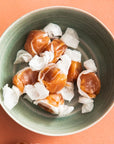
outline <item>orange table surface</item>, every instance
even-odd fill
[[[12,120],[0,106],[0,144],[15,144],[16,142],[23,141],[27,142],[30,144],[114,144],[114,108],[98,123],[92,127],[80,133],[68,136],[56,137],[46,136],[34,133],[22,127]],[[0,0],[0,36],[10,24],[23,15],[33,10],[49,6],[69,6],[79,8],[88,11],[102,21],[110,30],[113,34],[114,36],[114,0]]]

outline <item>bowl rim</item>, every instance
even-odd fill
[[[1,94],[0,96],[0,103],[2,107],[9,116],[17,123],[21,126],[29,130],[38,134],[40,134],[48,136],[65,136],[75,134],[83,131],[93,126],[103,119],[106,115],[110,112],[114,105],[114,103],[113,101],[111,105],[108,109],[103,115],[94,122],[91,124],[79,130],[78,130],[71,132],[58,134],[54,134],[46,132],[42,132],[38,130],[34,130],[33,128],[29,128],[26,124],[22,124],[22,122],[21,122],[12,115],[7,109],[4,105],[2,100],[1,99]],[[107,31],[110,35],[112,38],[113,40],[114,38],[114,37],[112,33],[107,27],[107,26],[104,25],[103,22],[102,22],[96,17],[92,14],[82,9],[73,7],[65,6],[48,6],[50,7],[45,7],[34,10],[27,13],[22,16],[12,23],[5,31],[6,32],[3,32],[0,38],[0,42],[1,41],[3,37],[4,37],[7,32],[8,31],[17,23],[22,19],[23,19],[28,16],[33,14],[34,13],[41,11],[47,10],[50,9],[58,8],[61,9],[65,9],[77,11],[81,12],[91,17],[100,23]]]

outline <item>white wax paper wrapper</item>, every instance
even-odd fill
[[[84,96],[79,96],[79,98],[78,102],[84,104],[86,104],[94,102],[95,101],[91,98],[83,97]]]
[[[25,93],[29,96],[31,100],[37,100],[39,98],[39,94],[36,89],[34,85],[25,85],[24,92]]]
[[[30,61],[32,59],[32,55],[27,52],[28,51],[23,50],[19,50],[17,53],[16,60],[15,59],[14,64],[23,63],[21,62],[26,62],[26,63]]]
[[[87,113],[92,111],[94,107],[94,103],[92,101],[91,103],[83,104],[82,109],[82,113]]]
[[[78,102],[83,104],[82,107],[82,113],[87,113],[92,111],[94,107],[94,100],[91,98],[84,97],[80,96]]]
[[[11,87],[13,88],[8,87],[8,84],[6,84],[3,88],[3,94],[4,100],[4,104],[10,111],[15,105],[16,107],[17,102],[18,104],[19,98],[21,95],[22,94],[19,89],[15,86]]]
[[[61,38],[62,41],[69,47],[76,49],[78,46],[79,42],[79,38],[77,33],[74,29],[70,28],[67,28],[65,32]]]
[[[73,106],[69,106],[62,104],[64,105],[58,105],[60,106],[56,107],[48,103],[48,102],[45,98],[44,100],[36,101],[33,103],[37,105],[38,104],[40,104],[52,110],[54,115],[55,114],[56,114],[62,117],[67,115],[73,111],[74,109],[74,107]]]
[[[62,31],[59,25],[52,23],[50,23],[46,26],[45,26],[43,30],[47,33],[48,33],[49,37],[53,39],[54,38],[59,37],[57,36],[62,36]]]
[[[69,56],[70,57],[72,61],[81,62],[81,53],[80,52],[76,50],[66,49],[65,54]]]
[[[77,85],[79,94],[82,96],[89,98],[89,96],[86,92],[82,91],[80,87],[81,81],[81,79],[80,78],[82,74],[87,74],[94,71],[90,70],[85,70],[83,71],[79,74],[79,75],[77,79]]]
[[[65,105],[61,105],[59,108],[59,116],[63,117],[67,115],[73,111],[74,109],[74,107],[72,106]]]
[[[36,85],[34,85],[37,90],[37,91],[39,94],[39,99],[43,99],[47,97],[48,95],[49,97],[49,91],[47,89],[42,83],[38,82],[36,83],[34,84]]]
[[[97,70],[97,68],[95,64],[94,60],[90,59],[85,61],[84,62],[84,67],[88,70],[92,70],[94,72],[98,71]]]
[[[61,56],[60,59],[62,60],[59,60],[56,64],[57,68],[59,68],[63,73],[67,75],[68,73],[68,71],[70,67],[71,63],[71,59],[65,54]]]
[[[35,83],[35,85],[26,85],[24,89],[24,92],[29,96],[31,100],[37,100],[46,98],[49,94],[49,92],[43,84],[39,82]]]
[[[51,51],[47,52],[49,51],[45,51],[45,52],[40,55],[42,56],[35,55],[29,63],[30,68],[34,71],[37,71],[43,69],[48,63],[52,61],[54,57],[54,53]]]
[[[73,99],[74,95],[74,84],[70,82],[67,82],[68,86],[65,86],[62,90],[57,93],[60,93],[62,95],[63,99],[69,101],[69,102]]]

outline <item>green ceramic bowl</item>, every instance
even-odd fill
[[[68,27],[74,28],[78,32],[80,39],[79,49],[82,53],[82,59],[84,60],[90,58],[94,59],[98,68],[98,74],[100,78],[101,82],[101,90],[100,94],[96,97],[95,102],[95,106],[93,111],[87,114],[81,114],[80,109],[81,109],[81,105],[77,103],[77,90],[75,90],[75,97],[71,103],[71,104],[75,105],[75,110],[69,115],[63,118],[54,116],[42,110],[41,109],[25,100],[21,97],[19,102],[14,109],[10,111],[5,107],[3,103],[2,90],[0,95],[1,99],[1,104],[5,111],[18,123],[24,127],[28,129],[37,133],[48,135],[55,136],[67,135],[79,132],[86,129],[91,126],[97,122],[106,115],[106,114],[111,108],[113,104],[114,94],[114,40],[112,35],[110,31],[97,19],[93,16],[82,10],[77,9],[68,7],[48,7],[50,8],[45,8],[33,11],[25,15],[12,24],[4,33],[1,37],[0,42],[0,89],[7,83],[11,84],[12,78],[14,74],[19,68],[24,65],[19,65],[16,67],[14,67],[13,63],[15,59],[17,51],[23,48],[26,38],[29,32],[34,29],[42,29],[46,25],[51,22],[60,25],[63,31]]]

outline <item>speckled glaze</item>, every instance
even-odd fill
[[[81,114],[80,109],[81,109],[81,105],[77,103],[78,98],[79,94],[77,93],[77,89],[75,89],[75,97],[70,104],[75,106],[75,110],[72,113],[65,117],[60,117],[54,116],[42,110],[21,97],[19,103],[10,111],[4,106],[3,102],[2,89],[0,92],[1,104],[5,111],[18,123],[28,129],[33,131],[37,133],[54,136],[67,135],[79,132],[91,126],[97,122],[106,115],[106,114],[111,108],[113,104],[114,96],[114,41],[113,37],[107,28],[98,20],[94,17],[89,14],[88,13],[78,9],[66,7],[50,7],[34,11],[22,17],[11,25],[5,32],[2,36],[0,40],[0,89],[7,83],[12,84],[12,78],[15,72],[24,65],[18,65],[14,67],[13,63],[15,59],[17,51],[23,48],[26,38],[29,32],[34,29],[42,29],[46,25],[51,22],[60,25],[63,31],[68,27],[74,28],[77,32],[79,36],[80,40],[79,49],[82,54],[82,61],[89,58],[93,58],[94,59],[98,69],[98,74],[100,78],[101,82],[101,90],[100,94],[96,97],[94,110],[90,113],[86,114]]]

